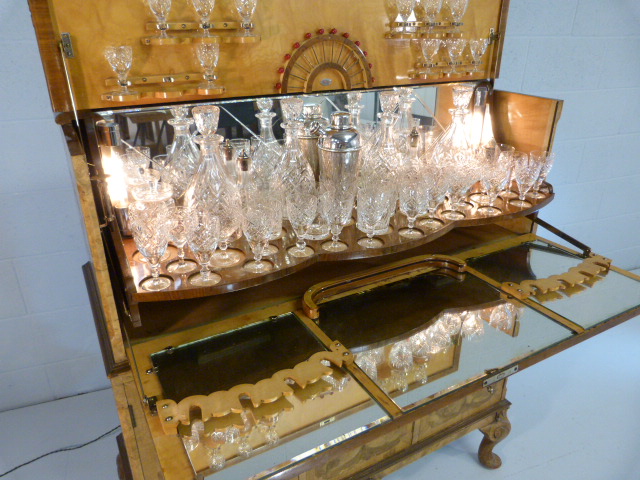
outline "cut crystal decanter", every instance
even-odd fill
[[[172,107],[172,111],[174,118],[167,121],[174,127],[174,139],[167,151],[167,161],[163,175],[171,184],[173,188],[173,196],[178,205],[182,204],[184,193],[197,170],[200,160],[200,153],[190,133],[190,126],[194,123],[193,119],[186,118],[187,109],[184,107]]]
[[[236,185],[230,181],[224,170],[220,156],[219,147],[223,137],[216,134],[219,117],[219,107],[213,106],[193,107],[193,115],[200,135],[195,138],[196,143],[200,144],[201,158],[199,167],[184,195],[184,202],[186,206],[193,207],[197,205],[219,218],[221,242],[231,238],[241,225],[241,198]]]

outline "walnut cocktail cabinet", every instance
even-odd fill
[[[406,121],[425,158],[434,153],[426,145],[443,145],[439,132],[464,112],[465,139],[513,145],[517,151],[550,150],[563,101],[492,90],[499,72],[508,10],[507,0],[420,2],[373,0],[364,2],[271,0],[217,1],[29,0],[54,111],[67,140],[93,260],[84,269],[107,374],[111,380],[122,425],[117,466],[121,478],[150,479],[370,479],[382,476],[478,428],[485,435],[477,451],[480,464],[493,469],[502,465],[495,446],[510,433],[505,385],[509,376],[637,315],[640,304],[640,278],[619,269],[587,246],[542,221],[538,212],[555,198],[552,186],[542,182],[524,202],[510,200],[517,183],[507,184],[489,215],[482,203],[483,183],[475,183],[458,217],[436,212],[440,220],[407,237],[407,217],[396,211],[375,235],[375,248],[368,248],[356,211],[340,232],[341,250],[326,250],[320,237],[307,236],[312,255],[303,258],[290,253],[297,239],[288,219],[272,239],[267,271],[255,273],[241,266],[252,250],[244,234],[227,237],[225,254],[241,258],[239,265],[215,269],[220,281],[204,287],[173,268],[179,251],[171,245],[159,262],[164,289],[143,288],[154,272],[130,233],[126,207],[132,200],[125,184],[117,191],[127,146],[152,157],[138,166],[156,187],[152,173],[163,169],[162,159],[151,159],[190,139],[189,120],[193,106],[219,106],[217,132],[228,140],[281,131],[280,99],[299,98],[305,103],[304,143],[309,161],[322,154],[316,145],[332,112],[348,110],[363,137],[396,87],[401,96],[396,129]],[[249,161],[225,141],[216,152],[231,178],[241,177]],[[405,156],[418,147],[400,134],[397,148]],[[473,101],[459,106],[464,85]]]

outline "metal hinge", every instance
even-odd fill
[[[61,44],[62,50],[67,58],[74,58],[75,56],[71,37],[70,33],[61,33]]]
[[[495,370],[490,370],[485,373],[489,374],[493,374],[493,375],[489,377],[483,381],[483,387],[489,387],[494,384],[514,374],[519,370],[519,366],[517,365],[512,367],[494,374]]]
[[[128,408],[128,409],[130,416],[132,428],[136,428],[137,425],[133,408],[129,403]]]
[[[150,410],[153,415],[157,415],[157,398],[158,397],[154,396],[149,397],[145,396],[143,399],[144,404],[148,406]]]
[[[494,28],[491,28],[490,30],[489,41],[489,45],[490,45],[498,41],[500,37],[500,33],[496,33]]]

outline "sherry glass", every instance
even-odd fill
[[[514,166],[513,175],[518,187],[519,197],[510,201],[511,204],[520,207],[529,207],[532,205],[529,201],[525,200],[525,196],[533,186],[539,175],[541,166],[534,162],[527,153],[521,152],[514,152]]]
[[[455,32],[459,32],[459,28],[462,24],[462,18],[463,18],[468,6],[469,0],[445,0],[446,4],[447,4],[451,14],[452,20],[452,24],[455,28]]]
[[[456,69],[457,64],[467,44],[467,40],[459,38],[450,38],[443,41],[446,48],[451,61],[451,69],[448,73],[451,75],[455,75],[459,73]]]
[[[203,30],[203,37],[211,37],[210,30],[211,26],[210,21],[211,16],[213,12],[215,4],[215,0],[191,0],[191,3],[194,9],[199,16],[201,22],[201,26]]]
[[[146,0],[148,5],[152,12],[156,16],[158,23],[157,28],[160,30],[160,34],[155,38],[171,38],[166,32],[168,28],[167,18],[171,9],[172,0]]]
[[[279,419],[279,414],[277,413],[272,415],[261,418],[260,419],[257,426],[259,431],[264,437],[267,446],[272,446],[276,445],[279,441],[279,435],[276,430],[277,423]]]
[[[426,71],[427,75],[431,73],[431,69],[434,65],[438,53],[440,49],[442,43],[442,39],[426,38],[421,40],[421,48],[422,52],[427,64]]]
[[[546,198],[545,194],[540,192],[541,185],[546,179],[555,161],[555,154],[547,151],[533,151],[529,153],[533,161],[539,164],[541,169],[538,177],[531,191],[530,196],[537,199]]]
[[[253,273],[260,273],[267,272],[273,269],[273,263],[262,259],[264,255],[274,217],[281,217],[282,213],[272,201],[268,198],[263,197],[257,192],[247,195],[245,199],[243,222],[243,231],[255,259],[246,263],[243,267],[246,270]]]
[[[427,208],[426,217],[421,219],[417,223],[419,227],[430,229],[435,229],[444,225],[443,221],[436,217],[436,213],[437,207],[443,203],[445,199],[447,188],[445,181],[445,174],[443,170],[434,165],[431,165],[425,168],[424,175],[425,181],[423,195],[424,195]]]
[[[128,84],[127,77],[132,65],[133,51],[132,46],[121,45],[123,46],[112,46],[106,47],[104,54],[109,64],[118,77],[118,82],[120,87],[120,91],[113,91],[108,94],[123,96],[121,95],[134,96],[140,93],[128,89]]]
[[[206,441],[202,444],[205,446],[209,459],[210,466],[214,470],[221,470],[226,464],[226,460],[221,451],[222,446],[227,442],[227,436],[225,432],[216,430],[206,437]]]
[[[192,275],[189,279],[189,283],[194,286],[202,287],[215,285],[221,281],[221,276],[211,271],[209,264],[212,255],[216,249],[219,241],[220,233],[220,218],[207,209],[199,207],[197,204],[192,211],[193,216],[195,217],[191,226],[187,233],[187,241],[193,253],[201,268],[199,273]]]
[[[384,242],[380,239],[375,237],[376,230],[384,219],[387,213],[390,208],[390,204],[396,201],[395,192],[388,180],[371,178],[364,182],[358,186],[357,195],[357,223],[368,237],[357,240],[359,245],[366,248],[377,248],[383,246]]]
[[[172,285],[172,279],[160,275],[160,262],[167,248],[169,239],[169,232],[172,227],[172,221],[169,208],[164,202],[136,202],[129,205],[129,218],[131,231],[138,250],[148,262],[151,268],[152,276],[143,280],[140,284],[141,288],[148,291],[161,291]]]
[[[286,209],[288,218],[297,237],[296,246],[292,247],[288,249],[288,254],[294,257],[299,258],[309,257],[314,254],[314,250],[310,247],[306,245],[305,236],[308,228],[313,222],[316,215],[318,199],[314,192],[306,191],[293,192],[286,197]]]
[[[169,239],[178,249],[178,260],[172,262],[167,265],[167,271],[171,273],[183,274],[192,272],[196,267],[196,262],[191,260],[185,259],[185,253],[184,248],[187,242],[187,234],[195,228],[195,222],[197,218],[194,213],[194,209],[189,207],[179,206],[175,206],[170,209],[173,220],[173,226],[169,232]]]
[[[489,44],[488,39],[484,38],[479,39],[475,39],[469,40],[469,47],[474,63],[473,73],[478,72],[479,68],[479,64],[480,60],[485,53]]]
[[[330,226],[330,230],[332,237],[331,241],[324,242],[321,246],[325,251],[336,252],[343,251],[349,248],[347,244],[339,240],[343,227],[350,222],[355,200],[355,186],[344,189],[340,188],[336,189],[326,185],[321,185],[321,191],[318,204],[322,214]]]
[[[396,0],[396,5],[399,14],[403,22],[406,24],[412,13],[416,3],[416,0]],[[405,30],[408,31],[408,27],[405,25]]]
[[[257,4],[257,0],[235,0],[235,5],[238,13],[242,20],[241,27],[244,29],[243,36],[251,36],[251,32],[252,26],[251,20],[256,8]]]
[[[408,164],[401,166],[398,177],[399,185],[399,209],[407,218],[408,226],[399,230],[398,234],[408,239],[419,238],[425,234],[414,226],[418,216],[424,215],[428,210],[426,199],[424,193],[428,181],[422,170],[419,156],[420,142],[420,136],[416,128],[409,135],[409,154]]]
[[[442,7],[443,0],[418,0],[418,3],[422,9],[427,20],[429,28],[429,32],[434,27],[436,23],[436,19]]]
[[[219,61],[220,45],[217,43],[200,43],[195,46],[197,57],[203,69],[206,82],[198,85],[198,89],[204,91],[217,89],[221,87],[216,83],[217,77],[215,72]]]
[[[494,205],[501,191],[505,189],[510,178],[510,174],[513,164],[513,157],[515,150],[513,146],[506,144],[497,144],[497,145],[484,147],[485,152],[488,152],[484,159],[488,160],[481,166],[482,183],[486,184],[487,204],[478,208],[478,212],[485,215],[495,215],[499,214],[503,211]]]

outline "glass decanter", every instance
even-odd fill
[[[181,205],[183,201],[183,196],[198,168],[200,161],[200,153],[190,133],[190,127],[195,121],[186,117],[183,107],[172,107],[172,111],[174,118],[167,121],[174,129],[174,136],[173,141],[167,149],[167,161],[163,178],[167,178],[173,187],[173,196],[176,201],[176,204]]]
[[[397,146],[402,155],[408,153],[408,139],[414,127],[414,118],[412,112],[412,105],[414,101],[412,88],[408,87],[403,87],[399,89],[399,115],[395,125],[395,132]]]
[[[360,129],[361,125],[361,113],[365,106],[360,103],[362,96],[362,92],[350,92],[346,94],[348,103],[347,102],[346,108],[351,116],[351,123],[356,129]]]
[[[298,137],[302,131],[303,124],[300,120],[304,103],[301,98],[289,98],[281,101],[284,122],[282,126],[285,131],[285,138],[284,149],[280,161],[284,169],[282,180],[287,213],[299,212],[295,219],[290,217],[298,238],[296,247],[289,248],[289,254],[298,257],[310,256],[314,253],[313,249],[305,245],[305,236],[307,228],[312,224],[317,212],[312,206],[314,198],[317,206],[316,185],[315,178],[311,166],[303,154]]]
[[[193,108],[193,115],[200,134],[194,139],[200,147],[201,154],[199,167],[184,195],[184,205],[191,207],[198,205],[219,217],[220,229],[220,247],[223,251],[216,255],[212,261],[216,266],[223,267],[235,265],[245,258],[241,251],[226,251],[227,244],[241,226],[242,215],[241,210],[241,198],[237,187],[228,177],[225,171],[220,154],[219,146],[223,138],[216,133],[219,117],[219,108],[215,106],[203,106]]]

